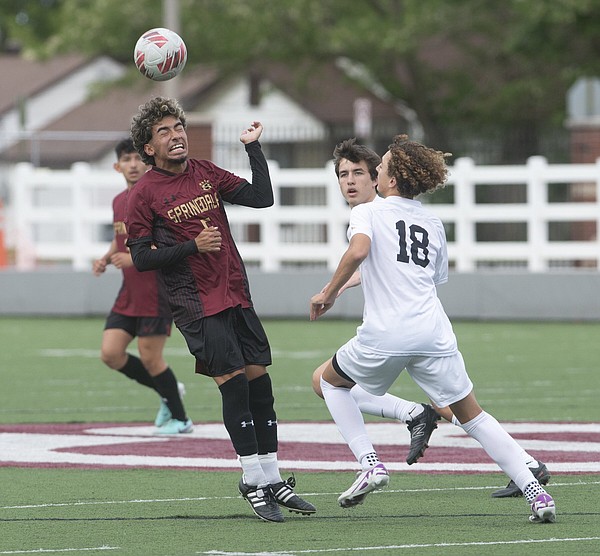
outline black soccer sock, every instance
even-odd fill
[[[252,415],[249,408],[249,388],[247,378],[245,374],[238,374],[219,386],[222,397],[223,422],[228,432],[236,453],[240,456],[246,456],[258,453],[258,448],[255,430]]]
[[[155,389],[164,400],[171,413],[173,419],[181,421],[186,421],[187,417],[178,389],[176,377],[170,367],[167,367],[161,374],[151,377],[155,386]]]
[[[124,367],[117,371],[135,381],[156,391],[156,389],[151,377],[139,358],[128,353],[128,358]]]
[[[265,374],[253,380],[249,381],[249,406],[254,421],[258,446],[258,453],[263,454],[277,452],[278,446],[278,437],[276,413],[274,409],[274,399],[271,380],[269,374]]]

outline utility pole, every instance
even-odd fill
[[[180,7],[179,0],[163,0],[163,25],[164,27],[173,31],[181,36],[180,13]],[[162,82],[163,94],[169,98],[177,98],[179,92],[178,81],[178,77]]]

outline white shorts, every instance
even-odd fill
[[[427,356],[410,356],[388,355],[377,353],[364,346],[354,337],[337,350],[334,360],[334,368],[339,369],[369,393],[380,396],[386,393],[405,368],[414,381],[437,407],[445,407],[464,398],[471,392],[473,385],[467,373],[462,355],[459,351],[455,355],[437,357]]]

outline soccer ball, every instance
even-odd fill
[[[178,75],[183,69],[187,60],[187,49],[181,37],[173,31],[165,28],[154,28],[144,33],[137,41],[134,51],[134,62],[139,71],[145,76],[156,81],[164,81],[169,80]]]

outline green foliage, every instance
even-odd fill
[[[343,55],[367,68],[373,79],[415,110],[426,130],[429,142],[452,151],[451,133],[458,128],[520,130],[531,136],[531,155],[548,123],[561,126],[565,116],[565,93],[577,77],[600,74],[600,3],[593,0],[507,0],[499,3],[482,0],[352,0],[277,0],[179,0],[182,34],[189,48],[189,63],[216,63],[223,71],[275,60],[299,67],[302,60],[331,61]],[[151,27],[164,26],[162,0],[32,0],[26,1],[8,0],[0,6],[3,36],[22,42],[28,51],[46,56],[67,51],[110,55],[124,62],[130,61],[133,46],[141,33]]]

